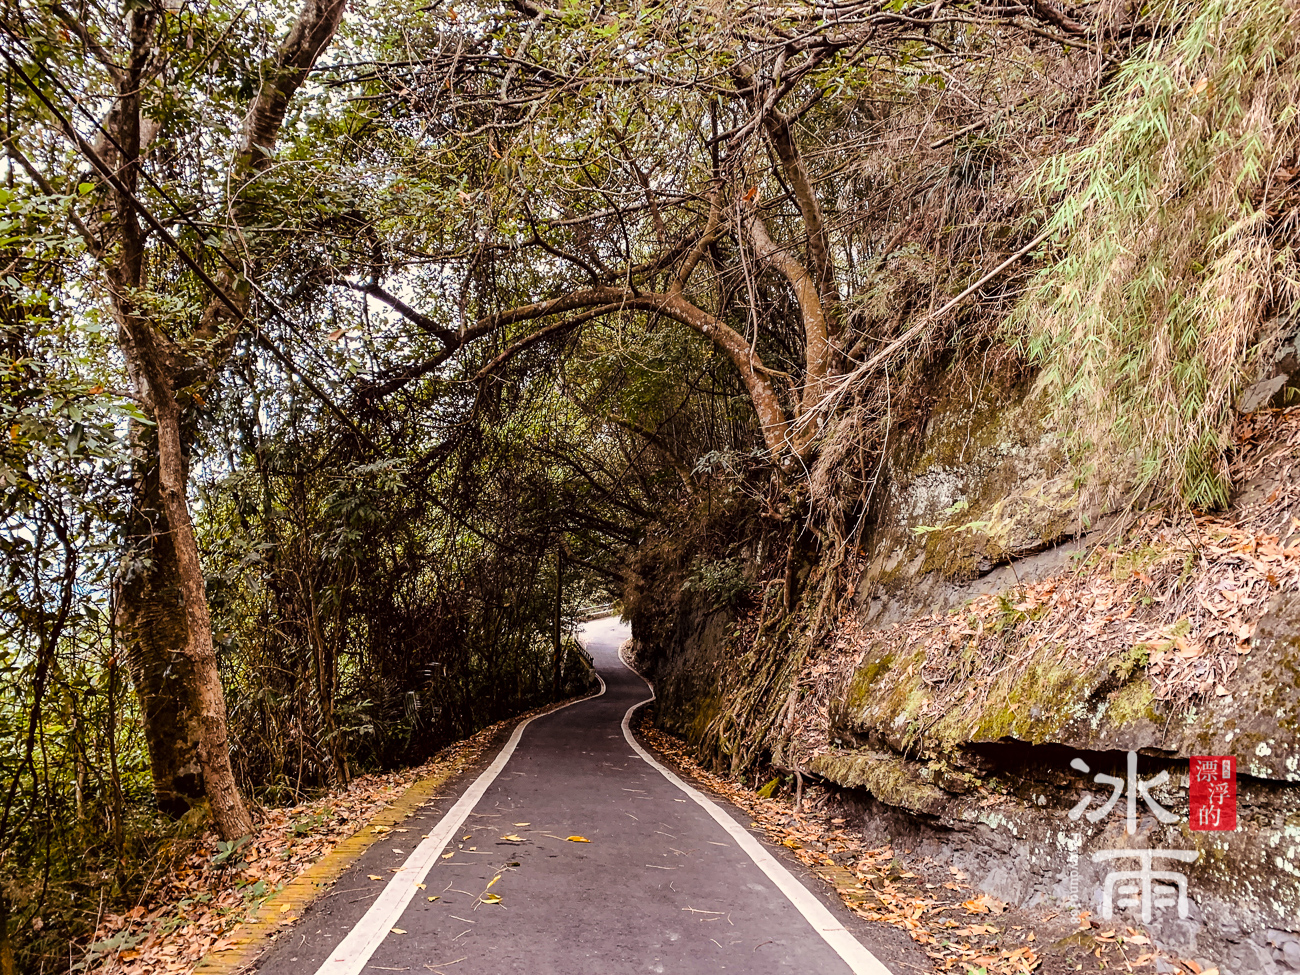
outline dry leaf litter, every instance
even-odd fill
[[[298,807],[263,809],[252,838],[223,859],[216,834],[206,834],[177,856],[170,868],[162,865],[138,905],[123,914],[106,914],[99,918],[94,939],[75,968],[98,975],[186,975],[205,954],[232,946],[235,929],[265,900],[342,841],[356,833],[416,781],[437,774],[456,775],[474,764],[502,728],[515,725],[517,718],[491,726],[442,751],[425,764],[397,772],[359,777],[344,789]]]
[[[863,919],[903,930],[930,957],[935,972],[956,972],[962,975],[1018,975],[1039,971],[1045,959],[1086,956],[1095,962],[1090,969],[1149,973],[1159,954],[1146,934],[1132,927],[1108,923],[1104,929],[1086,912],[1070,916],[1051,911],[1031,916],[971,887],[962,871],[926,860],[906,861],[907,853],[888,846],[869,848],[841,818],[829,818],[827,789],[810,785],[798,810],[790,797],[765,798],[744,785],[718,776],[697,764],[685,742],[651,726],[652,712],[644,712],[637,734],[706,788],[745,811],[771,842],[781,845],[837,891],[846,906]]]
[[[922,650],[926,659],[920,675],[930,691],[918,714],[920,728],[953,713],[977,714],[984,697],[1002,675],[1020,672],[1031,659],[1042,661],[1044,653],[1081,674],[1122,651],[1145,650],[1147,674],[1156,699],[1184,709],[1210,697],[1230,696],[1240,656],[1251,652],[1250,640],[1274,595],[1300,586],[1300,407],[1248,414],[1237,423],[1233,481],[1246,490],[1228,513],[1175,516],[1162,511],[1150,515],[1118,543],[1097,545],[1078,570],[1004,592],[980,596],[954,614],[918,617],[883,630],[867,631],[848,615],[839,621],[831,645],[808,656],[797,682],[804,693],[797,714],[792,708],[784,730],[791,738],[790,759],[803,767],[829,746],[831,702],[843,696],[871,644],[888,645],[900,658]]]
[[[1049,649],[1082,673],[1116,653],[1142,646],[1155,698],[1182,707],[1231,692],[1239,657],[1251,651],[1250,639],[1274,594],[1300,586],[1300,408],[1261,411],[1238,418],[1231,471],[1240,496],[1227,513],[1186,515],[1150,514],[1120,541],[1098,545],[1075,571],[976,599],[954,614],[920,617],[876,632],[861,628],[850,615],[839,621],[830,645],[808,656],[798,678],[800,707],[789,709],[782,733],[790,738],[787,760],[800,768],[831,747],[830,708],[844,695],[871,642],[884,642],[901,656],[923,649],[926,661],[921,676],[931,691],[920,716],[936,719],[953,711],[976,710],[995,680]],[[1108,921],[1104,927],[1086,911],[1070,918],[1050,912],[1030,918],[989,896],[974,894],[954,868],[928,864],[953,875],[936,886],[906,866],[890,847],[869,849],[836,823],[717,776],[698,766],[683,743],[643,722],[642,734],[659,750],[752,816],[756,824],[835,887],[858,916],[905,930],[942,971],[998,975],[1037,971],[1047,958],[1057,967],[1068,955],[1087,954],[1099,968],[1149,972],[1158,957],[1192,975],[1218,975],[1195,961],[1162,957],[1145,932]],[[752,635],[757,618],[740,627]],[[983,804],[996,803],[1004,797],[987,795]]]

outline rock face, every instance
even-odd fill
[[[1117,462],[1076,484],[1060,433],[1047,423],[1029,388],[994,393],[959,391],[934,405],[928,424],[891,455],[852,592],[851,610],[823,641],[769,622],[766,587],[757,635],[736,612],[689,599],[654,619],[633,613],[634,630],[659,683],[660,720],[736,770],[755,758],[755,741],[778,768],[800,768],[840,787],[839,799],[869,835],[958,866],[990,893],[1019,905],[1104,911],[1115,871],[1139,869],[1143,862],[1186,878],[1187,917],[1174,906],[1155,909],[1149,928],[1162,944],[1186,957],[1210,958],[1225,975],[1300,971],[1300,477],[1300,409],[1272,412],[1241,441],[1241,509],[1217,521],[1198,520],[1185,544],[1172,528],[1145,541],[1117,513],[1132,509],[1132,470]],[[1223,833],[1189,827],[1191,757],[1232,755],[1237,761],[1237,830]],[[1115,785],[1122,784],[1115,807],[1095,817]],[[1129,924],[1142,921],[1135,908],[1111,905]],[[1089,590],[1077,580],[1100,571],[1103,584]],[[740,560],[764,561],[751,543]],[[1270,397],[1290,389],[1290,372]]]
[[[1271,354],[1265,356],[1255,382],[1248,386],[1238,395],[1235,405],[1240,412],[1249,412],[1269,407],[1284,408],[1294,405],[1300,396],[1300,329],[1279,342]]]
[[[1252,526],[1274,526],[1275,534],[1247,531],[1251,547],[1276,537],[1279,568],[1245,600],[1237,598],[1232,568],[1217,582],[1196,583],[1222,566],[1193,544],[1177,584],[1152,599],[1171,599],[1180,586],[1205,608],[1221,595],[1256,603],[1257,624],[1230,624],[1243,639],[1201,683],[1179,685],[1194,696],[1185,701],[1160,684],[1156,658],[1213,656],[1193,613],[1162,633],[1137,637],[1131,620],[1146,608],[1118,603],[1088,617],[1101,650],[1091,656],[1058,630],[1040,644],[1014,633],[1038,613],[1065,615],[1025,597],[1092,558],[1109,522],[1111,489],[1071,493],[1057,468],[1053,433],[1035,424],[1030,400],[1023,400],[979,433],[967,469],[948,456],[965,415],[936,416],[918,460],[894,480],[870,562],[860,579],[852,664],[826,691],[826,747],[813,750],[811,769],[858,795],[867,828],[966,869],[990,892],[1018,903],[1076,905],[1102,915],[1110,870],[1137,867],[1132,856],[1095,860],[1101,851],[1186,851],[1193,863],[1165,862],[1186,877],[1190,898],[1187,918],[1157,911],[1150,928],[1165,945],[1186,955],[1212,957],[1224,972],[1285,971],[1300,936],[1300,642],[1300,593],[1295,574],[1300,510],[1291,471],[1300,468],[1300,428],[1295,409],[1264,449],[1280,462],[1247,484]],[[1207,754],[1237,758],[1238,826],[1232,833],[1190,829],[1189,761]],[[989,643],[963,629],[989,622],[975,613],[950,642],[902,639],[906,622],[923,616],[962,619],[964,606],[992,596],[1004,600],[1006,635],[991,650],[1007,653],[1004,667],[953,658],[963,640],[985,653]],[[1121,808],[1096,822],[1070,813],[1102,773],[1133,788],[1125,765],[1134,752],[1141,780],[1168,779],[1148,792],[1173,822],[1161,822],[1140,798],[1132,830]],[[1116,557],[1115,566],[1142,576],[1161,556],[1138,550],[1135,562]],[[942,698],[948,682],[964,682],[972,699]],[[1067,545],[1042,548],[1072,530],[1078,534]]]
[[[1107,875],[1115,865],[1091,858],[1104,850],[1195,851],[1196,863],[1164,865],[1186,876],[1190,894],[1189,917],[1180,920],[1175,910],[1158,913],[1150,927],[1160,942],[1188,956],[1207,956],[1231,973],[1271,971],[1300,933],[1300,791],[1295,784],[1300,646],[1300,593],[1278,594],[1261,624],[1232,694],[1167,728],[1154,711],[1114,706],[1115,700],[1151,700],[1149,696],[1097,694],[1112,672],[1066,681],[1029,673],[1007,685],[1016,691],[1001,723],[992,719],[961,739],[931,749],[927,760],[905,760],[899,731],[908,717],[895,669],[882,670],[882,657],[864,656],[849,693],[831,705],[831,739],[882,743],[884,747],[831,748],[812,759],[812,770],[857,794],[845,800],[861,812],[861,823],[882,842],[906,840],[912,850],[958,866],[992,894],[1021,905],[1056,904],[1087,909],[1102,917]],[[1238,757],[1238,828],[1232,832],[1191,831],[1189,823],[1189,758],[1206,754]],[[1091,781],[1100,772],[1131,786],[1126,765],[1129,750],[1137,753],[1138,781],[1167,776],[1167,783],[1147,789],[1157,804],[1177,819],[1163,824],[1139,791],[1135,832],[1127,831],[1124,795],[1110,814],[1092,824],[1086,814],[1071,820],[1070,811],[1089,792],[1095,797],[1088,811],[1097,811],[1107,790]],[[1146,678],[1136,674],[1129,687],[1141,687]],[[1129,859],[1118,868],[1135,869],[1138,861]],[[1088,773],[1070,765],[1081,760]]]

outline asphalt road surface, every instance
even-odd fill
[[[835,914],[752,835],[744,816],[709,800],[654,763],[626,731],[625,715],[651,695],[646,683],[621,663],[616,648],[629,636],[626,625],[609,618],[588,625],[585,638],[605,685],[604,693],[531,721],[479,777],[378,844],[276,946],[260,967],[261,975],[355,975],[383,972],[442,972],[446,975],[672,973],[861,973],[887,975],[889,971],[848,932]]]

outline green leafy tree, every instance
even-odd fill
[[[94,282],[112,312],[122,359],[133,393],[149,422],[132,423],[133,484],[126,553],[119,574],[116,622],[140,701],[159,806],[176,814],[205,799],[223,835],[232,840],[250,831],[251,822],[231,771],[224,699],[213,642],[203,571],[189,507],[188,489],[196,416],[206,390],[250,319],[246,226],[259,208],[258,179],[269,171],[290,102],[337,28],[344,4],[307,0],[271,57],[259,65],[242,64],[237,47],[249,26],[226,14],[141,3],[73,12],[55,3],[7,25],[6,53],[13,83],[26,85],[26,132],[10,133],[11,154],[38,185],[50,182],[18,147],[29,138],[61,134],[72,154],[59,160],[67,168],[78,158],[89,183],[87,213],[73,222],[100,275]],[[207,270],[184,248],[204,246],[185,210],[206,203],[216,208],[212,259]],[[239,125],[238,87],[230,100],[206,97],[202,85],[213,76],[256,82],[251,104]],[[76,113],[85,108],[62,75],[54,51],[68,51],[81,75],[76,82],[95,91],[89,124]],[[186,191],[164,187],[169,171],[194,166]],[[167,225],[179,221],[192,232],[180,241]]]

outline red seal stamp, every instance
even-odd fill
[[[1191,756],[1190,761],[1190,826],[1191,830],[1214,831],[1234,831],[1237,825],[1237,804],[1236,759],[1232,756]]]

